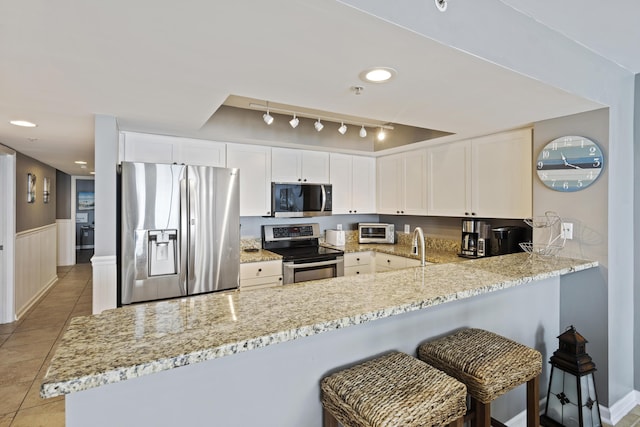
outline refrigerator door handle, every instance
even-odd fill
[[[189,220],[188,215],[188,201],[187,178],[180,179],[180,222],[181,226],[180,247],[180,277],[179,284],[182,295],[187,295],[187,282],[188,278],[187,276],[188,244],[189,239],[188,232],[188,224]]]
[[[321,210],[319,211],[324,212],[325,210],[325,209],[327,198],[325,187],[325,185],[321,185],[322,199]]]
[[[196,207],[196,197],[195,180],[190,178],[188,179],[189,189],[188,205],[189,213],[189,222],[187,226],[189,231],[188,244],[188,251],[187,284],[189,284],[195,280],[195,259],[196,247],[195,249],[196,241],[196,226],[198,221]]]

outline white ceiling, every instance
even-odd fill
[[[453,132],[459,135],[478,135],[525,125],[535,121],[595,109],[601,106],[445,46],[333,0],[303,2],[294,0],[206,1],[114,0],[95,2],[33,0],[0,2],[0,142],[72,175],[82,175],[93,168],[93,114],[115,115],[122,129],[212,137],[200,129],[230,94],[332,113]],[[513,7],[635,73],[640,71],[640,27],[633,22],[640,8],[634,0],[601,3],[594,0],[535,0],[502,0]],[[386,85],[363,84],[357,76],[364,69],[375,65],[393,66],[399,75]],[[36,129],[18,128],[7,123],[14,118],[37,122]],[[365,93],[356,97],[350,89],[353,85],[365,85]],[[88,160],[88,169],[80,170],[73,160]]]

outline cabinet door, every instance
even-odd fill
[[[405,212],[401,209],[402,185],[402,179],[403,173],[402,169],[403,161],[403,155],[391,155],[377,158],[377,213],[384,214],[401,214]]]
[[[183,138],[174,138],[174,162],[182,164],[218,167],[226,167],[225,157],[226,151],[226,144],[218,142]]]
[[[354,213],[376,213],[376,167],[375,158],[360,156],[352,156],[352,203],[351,207]],[[335,185],[333,189],[335,196]]]
[[[320,152],[303,150],[299,150],[301,154],[301,177],[303,182],[316,183],[324,184],[329,183],[330,167],[330,157],[328,152]]]
[[[345,214],[352,213],[352,174],[353,170],[352,163],[352,156],[342,154],[330,153],[330,182],[332,185],[332,214]]]
[[[399,269],[405,268],[407,259],[403,257],[398,256],[379,253],[376,253],[375,257],[376,259],[376,272],[381,272]]]
[[[410,215],[427,215],[427,172],[426,149],[404,153],[404,157],[403,198],[404,213]]]
[[[227,149],[227,166],[231,168],[240,168],[240,216],[261,216],[270,215],[271,205],[271,148],[263,146],[257,146],[238,144],[228,144]]]
[[[532,152],[531,133],[530,129],[526,129],[473,139],[472,144],[472,210],[482,217],[503,218],[524,218],[532,216]]]
[[[124,138],[124,152],[122,160],[132,162],[163,163],[169,164],[173,163],[173,139],[167,136],[129,132],[123,132]]]
[[[470,214],[471,194],[470,182],[471,170],[471,141],[462,141],[428,148],[427,154],[428,185],[427,190],[427,214],[435,216],[463,216]]]
[[[300,150],[287,149],[274,147],[272,150],[272,161],[271,180],[274,182],[297,182],[301,181],[301,161]]]

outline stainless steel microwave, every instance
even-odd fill
[[[394,224],[382,223],[358,223],[358,235],[359,243],[372,243],[395,244],[395,228]]]
[[[332,214],[332,185],[328,184],[294,183],[272,183],[272,203],[271,216],[278,217],[303,217],[324,216]]]

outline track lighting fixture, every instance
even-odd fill
[[[338,132],[343,135],[345,134],[347,130],[347,126],[343,123],[345,122],[341,122],[341,126],[338,128]]]
[[[447,0],[435,0],[436,7],[442,12],[445,12],[447,8]]]
[[[292,128],[296,128],[297,127],[299,123],[299,119],[297,118],[296,114],[294,114],[292,119],[289,122],[289,123]]]
[[[362,138],[365,138],[367,136],[367,132],[365,128],[363,127],[365,126],[362,126],[359,132],[359,136]]]
[[[272,124],[274,120],[273,115],[272,117],[269,113],[269,110],[267,110],[267,112],[263,115],[263,119],[264,121],[267,125],[271,125]]]
[[[324,126],[321,122],[319,117],[318,120],[314,123],[314,127],[319,133],[324,127]]]
[[[380,128],[377,135],[378,141],[383,141],[386,137],[386,133],[383,128]]]

